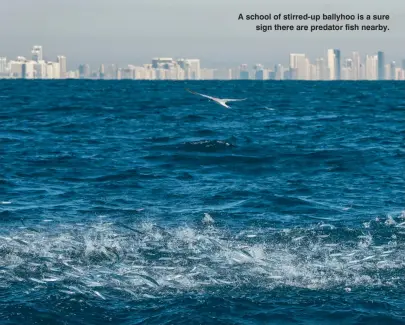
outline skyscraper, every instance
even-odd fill
[[[363,80],[367,79],[366,76],[366,69],[365,64],[361,63],[360,62],[359,75],[359,80]]]
[[[376,55],[367,55],[366,58],[365,67],[366,71],[365,72],[366,76],[365,76],[367,80],[377,80],[378,64],[378,56]]]
[[[390,80],[395,80],[396,78],[395,69],[396,71],[396,62],[394,61],[393,60],[390,64]]]
[[[290,53],[289,66],[290,69],[293,69],[298,67],[298,62],[300,58],[305,58],[305,54],[298,53],[300,54],[294,53]]]
[[[61,68],[60,63],[56,62],[52,62],[52,79],[60,79],[61,77]]]
[[[152,68],[155,69],[156,69],[162,66],[162,65],[169,64],[173,62],[173,59],[171,58],[153,58],[152,61]],[[181,61],[184,63],[185,60],[183,59],[178,60]],[[183,67],[182,67],[183,69],[185,68]]]
[[[201,78],[201,73],[200,60],[198,59],[178,59],[176,62],[169,58],[156,58],[152,60],[152,67],[158,66],[160,62],[164,62],[166,63],[164,67],[165,69],[169,68],[167,64],[171,64],[176,63],[179,67],[185,71],[185,79],[198,80],[202,79]],[[172,60],[170,63],[167,61]]]
[[[201,75],[200,60],[198,59],[187,59],[188,64],[190,69],[191,78],[189,78],[195,80],[199,80],[201,79]]]
[[[86,79],[90,77],[90,66],[87,64],[83,64],[85,65],[80,65],[79,67],[79,71],[80,79]]]
[[[308,80],[309,78],[309,71],[310,67],[309,65],[309,61],[306,57],[305,54],[301,54],[291,53],[290,56],[290,78],[293,79],[304,80]]]
[[[328,49],[327,54],[327,64],[329,71],[329,80],[335,80],[335,66],[336,68],[335,59],[335,53],[333,49]]]
[[[49,79],[54,79],[54,73],[57,71],[54,71],[55,67],[53,63],[54,62],[47,62],[46,65],[46,77],[44,78]]]
[[[24,62],[20,60],[19,61],[17,57],[17,61],[10,61],[10,76],[13,78],[22,78],[23,76],[23,66]]]
[[[310,64],[309,67],[309,80],[318,80],[317,68],[315,64]]]
[[[360,80],[361,78],[361,64],[360,53],[358,52],[353,52],[352,55],[352,80]]]
[[[112,65],[108,65],[106,68],[105,78],[108,79],[117,79],[118,75],[118,69],[116,65],[114,64],[110,64]]]
[[[32,56],[32,60],[38,62],[43,60],[43,51],[42,46],[36,45],[34,46],[33,47],[31,52]]]
[[[336,80],[340,80],[341,78],[341,53],[339,49],[334,49],[335,59],[335,78]]]
[[[395,80],[403,80],[403,76],[404,70],[403,72],[402,68],[400,68],[396,67],[395,70]]]
[[[67,68],[67,61],[65,56],[58,56],[57,58],[57,62],[58,62],[60,67],[60,71],[59,74],[62,79],[66,78]]]
[[[352,71],[353,63],[352,59],[348,58],[346,58],[344,62],[343,66],[341,70],[341,80],[351,80],[352,78]]]
[[[340,80],[341,78],[341,54],[339,49],[328,49],[327,56],[327,60],[329,72],[329,79],[332,80]]]
[[[275,76],[275,80],[283,80],[284,78],[284,68],[281,64],[277,64],[277,66],[276,64],[274,68]]]
[[[390,80],[391,70],[391,66],[389,63],[385,65],[385,78],[386,80]]]
[[[244,80],[245,80],[249,79],[250,75],[249,73],[248,66],[247,64],[242,64],[240,67],[239,79]]]
[[[256,64],[254,67],[255,75],[255,79],[258,80],[264,80],[268,79],[268,74],[267,70],[265,70],[262,64]]]
[[[101,64],[99,70],[99,77],[100,79],[104,79],[105,73],[105,69],[104,64]]]
[[[379,51],[377,55],[378,57],[378,80],[384,80],[385,70],[384,72],[385,63],[384,52],[380,51]]]
[[[316,80],[328,80],[329,78],[329,72],[326,61],[325,62],[324,58],[318,58],[315,63],[316,69]]]
[[[21,78],[26,79],[31,79],[35,78],[35,66],[36,62],[34,61],[26,60],[28,61],[22,62],[22,73]]]
[[[6,73],[7,69],[7,61],[6,57],[0,57],[0,73]]]
[[[42,61],[43,62],[35,63],[34,68],[35,78],[37,79],[41,79],[46,78],[46,74],[47,70],[46,64]]]

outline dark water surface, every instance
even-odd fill
[[[405,84],[400,82],[213,82],[0,81],[0,324],[401,324],[405,322]],[[210,95],[227,98],[249,98],[245,101],[232,103],[229,110],[198,96],[185,92],[185,87]]]

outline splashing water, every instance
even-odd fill
[[[151,223],[141,223],[125,228],[111,222],[103,222],[85,225],[66,224],[34,231],[23,227],[0,235],[0,287],[10,287],[19,284],[22,290],[46,292],[46,287],[50,285],[62,295],[95,295],[101,299],[112,299],[118,297],[129,299],[143,299],[147,293],[156,297],[208,290],[255,288],[270,290],[279,287],[295,287],[316,290],[327,290],[339,287],[391,287],[404,285],[404,279],[400,275],[405,269],[404,236],[399,225],[392,228],[393,217],[389,216],[383,227],[375,222],[366,232],[360,229],[329,228],[319,225],[306,229],[251,229],[235,234],[214,227],[204,228],[181,227],[164,229]]]

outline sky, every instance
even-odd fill
[[[171,57],[200,58],[203,67],[231,66],[244,63],[249,64],[262,63],[266,65],[273,65],[277,63],[288,63],[289,53],[306,53],[312,59],[325,55],[328,48],[340,48],[343,56],[359,50],[361,54],[372,54],[379,50],[385,50],[387,59],[399,61],[405,57],[405,8],[403,0],[386,0],[382,1],[360,0],[166,0],[0,0],[0,56],[14,58],[19,55],[29,57],[32,45],[43,45],[45,58],[49,60],[55,60],[57,55],[66,55],[70,69],[81,63],[87,63],[93,66],[103,63],[132,64],[150,63],[152,57]],[[307,13],[368,14],[386,14],[391,16],[388,22],[370,21],[361,23],[366,24],[388,24],[390,29],[387,33],[366,31],[352,32],[306,32],[294,31],[282,32],[270,31],[265,33],[256,30],[256,25],[261,24],[271,25],[276,21],[254,21],[238,20],[240,13],[245,14],[303,14]],[[292,23],[309,25],[315,22],[303,21]],[[281,24],[292,24],[283,20]]]

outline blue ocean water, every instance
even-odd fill
[[[17,80],[0,82],[0,324],[366,324],[405,324],[405,93],[404,82],[269,82],[237,81],[233,82],[30,81]],[[223,98],[248,98],[242,102],[230,103],[232,109],[226,109],[206,99],[186,92],[185,88]]]

